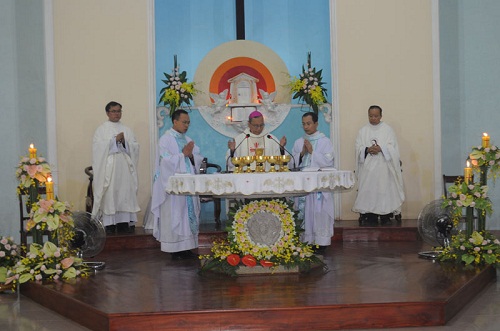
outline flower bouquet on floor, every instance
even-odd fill
[[[287,269],[295,268],[299,271],[308,271],[314,266],[321,266],[326,269],[326,265],[314,253],[312,246],[300,241],[299,236],[300,228],[295,225],[295,213],[289,204],[283,200],[277,199],[266,200],[262,199],[243,203],[239,202],[230,210],[230,224],[227,229],[228,234],[226,239],[219,239],[214,242],[211,250],[212,254],[199,257],[203,260],[201,271],[212,270],[234,276],[238,275],[239,269],[258,267],[268,269],[271,274],[280,267]]]
[[[20,246],[14,242],[12,237],[8,237],[2,236],[0,240],[0,291],[12,287],[11,285],[6,286],[5,283],[7,278],[8,270],[16,265],[16,264],[21,257]]]

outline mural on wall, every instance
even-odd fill
[[[297,106],[291,104],[290,75],[284,62],[273,50],[264,45],[251,41],[239,40],[225,43],[215,48],[206,55],[200,63],[194,76],[197,92],[194,96],[196,107],[205,121],[215,130],[228,137],[233,137],[242,132],[247,126],[248,115],[255,110],[259,110],[264,115],[267,127],[271,132],[284,121],[292,107]],[[327,122],[331,122],[331,106],[325,103],[323,112]],[[164,107],[158,107],[158,118],[163,119]]]

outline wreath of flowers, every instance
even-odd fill
[[[8,270],[5,284],[13,283],[15,289],[18,285],[30,281],[52,280],[56,281],[60,279],[68,280],[78,277],[88,277],[90,269],[83,263],[82,259],[75,256],[72,251],[65,247],[59,247],[49,241],[42,245],[34,243],[30,244],[29,249],[25,257],[19,260],[14,267]]]
[[[496,266],[500,265],[500,241],[493,235],[489,232],[480,232],[474,231],[468,239],[463,232],[453,236],[449,246],[444,248],[438,258],[439,261],[453,261],[459,263],[465,263],[465,265],[481,266],[482,265],[491,265]]]
[[[30,158],[26,156],[22,156],[16,170],[16,177],[19,181],[18,190],[27,190],[31,186],[36,184],[34,180],[44,183],[51,174],[51,170],[50,166],[43,157]]]
[[[472,151],[469,155],[469,157],[473,166],[476,171],[480,171],[480,167],[488,167],[493,178],[496,178],[500,170],[500,151],[497,146],[492,146],[486,147],[478,146],[472,148]]]
[[[179,105],[185,104],[190,105],[191,100],[193,100],[193,96],[199,91],[195,89],[195,82],[188,82],[186,77],[187,75],[186,71],[180,72],[179,66],[177,64],[177,55],[174,55],[174,67],[171,75],[164,73],[166,79],[162,80],[166,86],[160,92],[160,100],[165,106],[169,105],[170,109],[170,118]]]
[[[307,59],[307,67],[302,66],[302,72],[299,77],[292,77],[290,84],[290,89],[293,94],[293,98],[305,103],[312,107],[314,112],[318,114],[318,106],[326,102],[327,89],[322,86],[326,83],[322,81],[322,69],[316,72],[316,68],[311,66],[311,52],[308,52]]]
[[[318,264],[326,268],[323,262],[314,255],[313,247],[300,241],[294,218],[295,214],[287,203],[281,200],[275,199],[271,200],[256,200],[246,203],[240,203],[232,208],[237,210],[234,214],[234,218],[228,229],[227,239],[219,239],[214,242],[211,249],[212,255],[200,256],[203,261],[202,270],[214,270],[226,273],[233,276],[237,274],[237,269],[241,266],[253,267],[258,264],[266,268],[274,268],[281,266],[288,268],[298,267],[302,271],[309,270],[313,264]],[[255,217],[262,213],[272,217],[276,217],[280,222],[281,228],[277,241],[269,245],[255,242],[250,234],[248,224]]]
[[[471,184],[467,184],[464,182],[460,181],[448,188],[449,196],[444,198],[442,206],[444,208],[451,208],[451,212],[456,226],[462,215],[462,207],[472,207],[481,211],[482,213],[491,214],[493,210],[491,200],[487,197],[488,188],[489,187],[478,182]]]

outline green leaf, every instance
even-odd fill
[[[462,261],[467,265],[471,264],[474,260],[474,256],[466,254],[465,253],[462,257]]]

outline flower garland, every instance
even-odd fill
[[[199,91],[195,89],[195,83],[193,82],[189,83],[186,78],[187,74],[186,71],[179,72],[179,68],[177,64],[177,55],[174,55],[174,67],[171,75],[164,73],[166,80],[161,80],[167,85],[160,92],[160,100],[165,106],[169,105],[170,109],[170,118],[173,113],[180,105],[185,104],[190,105],[190,101],[193,100],[193,96]]]
[[[480,232],[474,231],[469,239],[465,237],[467,236],[463,233],[453,236],[449,247],[445,247],[442,252],[438,257],[438,261],[453,261],[459,263],[464,263],[467,265],[481,266],[482,265],[491,265],[496,266],[500,265],[500,242],[495,236],[488,232]]]
[[[326,102],[326,95],[327,89],[322,86],[326,83],[322,81],[322,69],[318,71],[313,67],[311,65],[311,52],[308,52],[307,59],[307,67],[302,66],[302,72],[299,77],[293,77],[289,85],[292,93],[293,93],[293,99],[297,99],[311,106],[314,112],[318,114],[318,106]]]
[[[19,284],[31,281],[52,280],[56,281],[60,279],[73,279],[77,277],[88,277],[90,269],[83,263],[82,259],[77,257],[67,247],[57,247],[53,242],[45,242],[43,246],[35,243],[31,244],[25,257],[18,261],[16,265],[8,271],[7,278],[5,284],[13,283],[15,288]]]
[[[212,255],[202,256],[205,261],[201,270],[217,270],[235,276],[237,269],[241,266],[253,267],[259,264],[263,267],[275,268],[279,266],[290,268],[297,266],[302,270],[308,270],[314,262],[326,266],[314,254],[312,246],[300,241],[295,225],[294,214],[289,205],[283,201],[276,199],[272,200],[255,200],[245,204],[237,204],[232,224],[229,226],[227,239],[220,239],[215,241],[211,249]],[[258,222],[263,218],[267,219],[260,224],[268,224],[274,220],[280,228],[278,231],[260,231],[269,238],[269,232],[273,233],[268,243],[257,240],[254,232],[259,231],[259,226],[249,224]]]
[[[444,198],[442,206],[444,208],[451,208],[451,211],[454,221],[456,227],[463,213],[462,210],[463,207],[472,207],[479,210],[483,213],[488,214],[492,214],[492,204],[487,195],[488,190],[488,186],[482,185],[478,182],[471,184],[467,184],[464,182],[459,182],[454,185],[452,185],[448,188],[449,196]]]
[[[30,157],[25,156],[21,158],[16,171],[16,177],[19,181],[18,191],[23,190],[27,190],[30,186],[35,185],[35,180],[42,183],[45,182],[50,175],[51,174],[51,170],[50,166],[43,157],[30,158]]]

